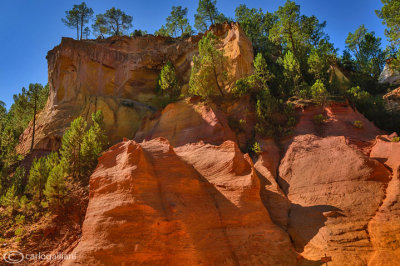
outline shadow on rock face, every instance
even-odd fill
[[[341,212],[342,210],[333,206],[327,205],[319,205],[304,207],[300,205],[296,204],[292,204],[289,213],[288,232],[293,242],[295,248],[297,252],[303,252],[304,248],[319,231],[325,224],[327,217],[334,216],[345,216]]]

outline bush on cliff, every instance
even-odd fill
[[[202,38],[199,43],[199,52],[198,56],[193,56],[193,62],[194,64],[191,72],[189,84],[189,93],[193,95],[198,95],[204,98],[214,95],[218,91],[222,95],[224,95],[223,91],[227,77],[227,71],[225,70],[226,58],[222,52],[216,48],[217,42],[217,37],[212,33],[210,32]]]
[[[163,67],[160,74],[158,81],[158,85],[164,95],[168,95],[171,100],[174,100],[178,98],[180,94],[180,87],[178,83],[178,79],[177,79],[174,66],[173,66],[171,61],[168,61]]]

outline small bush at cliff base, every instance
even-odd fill
[[[323,114],[317,114],[319,115],[315,115],[313,119],[314,124],[318,125],[322,125],[326,119]]]
[[[322,105],[324,105],[326,102],[329,95],[322,81],[318,80],[317,80],[311,88],[311,94],[313,99],[318,103]]]
[[[262,150],[259,143],[257,142],[256,141],[253,145],[251,150],[256,154],[258,155],[261,154]]]
[[[355,127],[360,129],[363,128],[363,124],[362,121],[356,120],[356,122],[355,120],[353,124],[354,126]]]
[[[391,141],[394,142],[400,142],[400,137],[393,137]]]

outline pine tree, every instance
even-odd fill
[[[159,84],[158,84],[163,93],[169,94],[170,98],[175,99],[180,93],[180,86],[178,85],[178,81],[176,75],[175,70],[171,62],[169,60],[163,67],[160,74],[159,80]]]
[[[195,27],[198,31],[203,32],[207,30],[209,26],[214,24],[217,23],[221,23],[227,20],[228,20],[224,15],[217,10],[216,5],[216,0],[199,0],[199,4],[197,9],[197,13],[195,15]]]
[[[114,36],[119,36],[124,35],[125,32],[132,27],[132,16],[128,15],[119,9],[113,7],[107,11],[103,14],[99,14],[96,16],[96,20],[92,27],[93,27],[94,32],[102,34],[108,34]]]
[[[163,25],[162,24],[161,28],[154,33],[155,36],[158,36],[171,37],[170,33],[167,28]]]
[[[57,153],[54,152],[47,156],[48,157],[44,157],[37,159],[35,158],[30,170],[27,188],[29,192],[33,197],[36,202],[42,202],[43,198],[43,191],[45,187],[48,178],[51,170],[56,167],[59,163],[59,157]]]
[[[180,36],[188,35],[192,35],[193,31],[188,21],[187,16],[188,9],[186,8],[182,8],[182,6],[173,6],[171,12],[170,16],[167,17],[166,22],[167,20],[166,28],[168,29],[169,35],[172,35],[176,37],[178,36],[178,32],[180,31]]]
[[[301,77],[301,75],[300,66],[293,53],[290,50],[285,54],[283,62],[284,70],[284,75],[289,86],[293,88],[294,93],[298,95],[300,89],[299,84]]]
[[[328,93],[323,82],[321,80],[317,80],[311,88],[311,94],[314,100],[320,104],[323,105],[326,103],[328,97]]]
[[[82,171],[83,181],[87,182],[90,175],[96,166],[98,157],[104,149],[104,148],[108,143],[108,138],[106,134],[104,129],[104,125],[103,121],[104,117],[100,110],[92,114],[92,118],[93,124],[85,134],[83,140],[81,148],[81,152],[82,164],[81,163]]]
[[[77,40],[82,40],[83,38],[84,31],[84,27],[89,21],[93,16],[93,10],[87,6],[85,2],[82,2],[82,3],[78,5],[74,5],[72,9],[65,12],[67,17],[63,18],[62,17],[62,22],[67,26],[71,28],[76,28],[77,32]]]
[[[62,141],[60,152],[62,163],[65,167],[68,173],[71,174],[74,179],[80,180],[82,176],[82,166],[81,149],[87,125],[86,121],[81,117],[79,117],[72,122],[70,127],[63,136]]]
[[[31,84],[29,85],[29,89],[27,93],[28,95],[29,101],[32,105],[33,112],[33,116],[32,135],[30,151],[32,151],[33,150],[35,133],[36,121],[36,116],[38,109],[38,104],[41,90],[43,90],[43,86],[41,84],[35,83],[37,84]]]
[[[51,210],[55,213],[59,213],[61,207],[63,206],[67,199],[67,190],[65,176],[65,171],[63,168],[62,164],[59,164],[51,170],[43,192],[45,196]]]
[[[15,187],[13,184],[1,198],[0,200],[0,204],[6,208],[11,214],[18,208],[18,204],[19,202]]]
[[[210,32],[202,38],[199,43],[199,55],[193,57],[193,62],[194,64],[191,73],[189,85],[189,92],[195,95],[199,95],[203,97],[207,97],[214,94],[217,89],[222,96],[223,94],[224,83],[227,79],[227,72],[225,71],[226,59],[222,51],[216,49],[217,41],[217,37]]]
[[[392,56],[397,56],[391,61],[391,66],[400,71],[400,49],[398,48],[400,44],[400,1],[396,0],[381,0],[383,7],[379,10],[375,11],[378,17],[383,20],[382,23],[388,28],[385,30],[385,34],[389,40],[391,44],[388,48],[391,52]]]
[[[21,167],[17,167],[12,178],[13,184],[15,188],[16,195],[22,195],[24,192],[26,184],[25,172],[25,168],[20,166]]]

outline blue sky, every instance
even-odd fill
[[[28,87],[29,83],[47,83],[47,65],[46,56],[47,52],[60,43],[61,36],[75,37],[75,31],[64,26],[60,19],[65,16],[65,10],[83,1],[65,0],[2,0],[2,14],[0,18],[0,60],[1,64],[0,71],[0,100],[4,101],[9,108],[12,103],[12,96],[20,91],[22,87]],[[316,15],[320,21],[327,20],[326,31],[337,48],[344,49],[344,42],[348,32],[353,32],[360,24],[365,24],[368,29],[373,31],[383,39],[383,45],[387,44],[384,35],[384,27],[373,11],[382,7],[380,0],[298,0],[295,2],[300,4],[302,13],[308,15]],[[143,29],[151,33],[158,29],[164,23],[173,5],[181,5],[189,9],[189,18],[192,24],[198,1],[194,0],[106,0],[86,0],[87,5],[93,8],[95,14],[102,13],[107,9],[114,6],[133,16],[133,29]],[[265,11],[273,12],[287,0],[217,0],[217,7],[221,12],[230,17],[234,17],[234,10],[238,5],[243,3],[250,7],[261,8]]]

